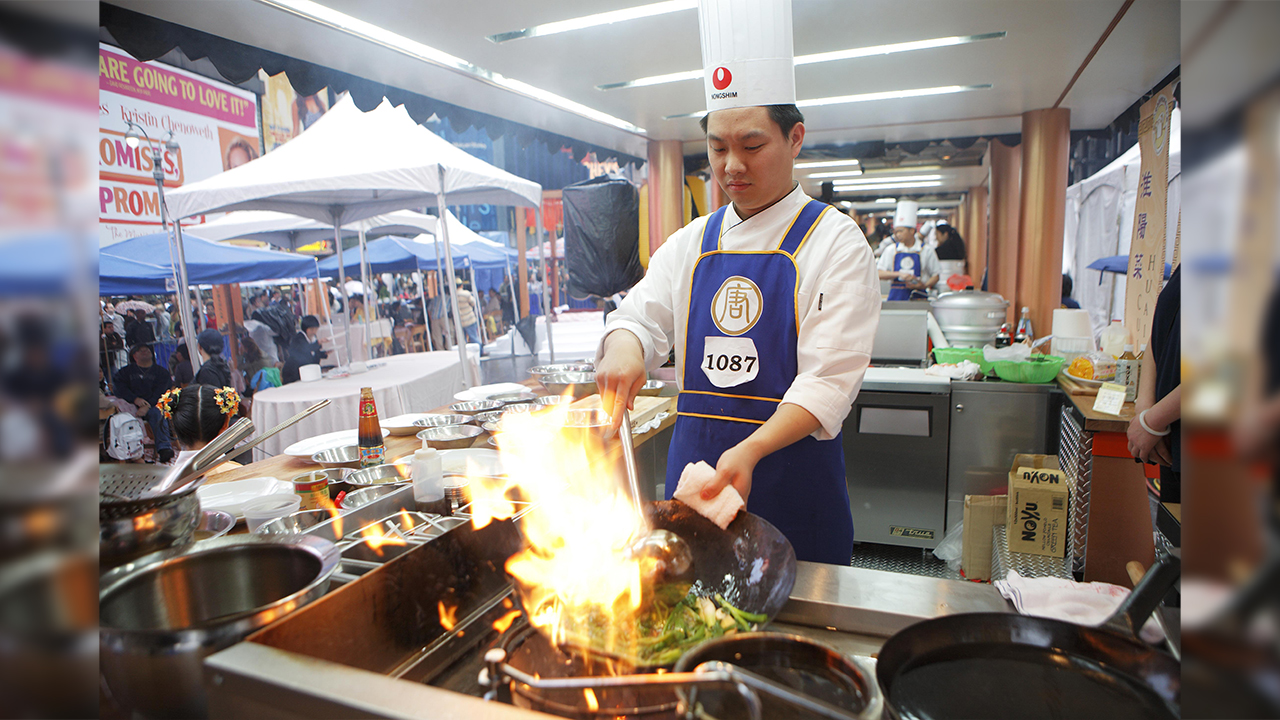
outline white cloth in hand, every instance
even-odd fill
[[[673,498],[681,501],[713,522],[723,529],[727,527],[739,511],[745,507],[745,503],[737,490],[731,486],[725,486],[717,496],[710,500],[703,500],[701,494],[702,490],[715,479],[716,469],[702,461],[687,464],[683,470]]]

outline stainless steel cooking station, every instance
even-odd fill
[[[502,567],[504,558],[518,546],[518,533],[508,520],[477,530],[462,524],[347,583],[323,598],[205,661],[205,678],[212,717],[299,718],[338,717],[427,718],[517,718],[548,717],[542,713],[482,698],[493,688],[481,682],[485,654],[502,635],[494,621],[510,612],[511,588]],[[770,629],[805,636],[873,666],[872,657],[888,635],[914,622],[949,613],[1010,610],[991,586],[800,562],[792,598]],[[453,608],[457,621],[450,630],[442,625],[441,608]]]

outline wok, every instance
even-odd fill
[[[877,671],[887,717],[904,719],[1080,717],[1099,718],[1179,718],[1181,680],[1179,664],[1174,658],[1137,640],[1136,633],[1180,575],[1180,561],[1164,554],[1106,623],[1099,627],[1086,627],[1051,619],[1003,613],[979,613],[944,616],[910,626],[888,639],[878,656]]]
[[[765,615],[771,622],[787,602],[796,578],[796,556],[792,545],[778,529],[759,516],[743,511],[723,530],[679,500],[647,503],[644,508],[653,528],[667,530],[679,535],[689,546],[693,557],[693,581],[691,592],[697,596],[713,597],[717,592],[728,602],[740,610]],[[615,656],[599,648],[562,644],[561,648],[568,652],[598,659],[624,663],[638,669],[653,669],[674,665],[636,664],[634,658]],[[524,596],[523,590],[516,580],[517,595]]]

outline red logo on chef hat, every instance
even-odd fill
[[[713,73],[712,79],[712,83],[715,89],[719,90],[723,90],[731,84],[732,80],[732,74],[727,68],[722,66],[717,68]]]

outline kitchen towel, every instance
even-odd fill
[[[715,478],[716,470],[705,462],[688,463],[683,470],[676,490],[673,495],[674,499],[680,500],[725,530],[740,509],[744,508],[745,504],[737,490],[731,486],[725,486],[716,497],[710,500],[702,500],[701,491]]]
[[[1130,592],[1127,588],[1107,583],[1097,582],[1081,583],[1054,577],[1025,578],[1012,569],[1005,579],[993,583],[1002,596],[1011,601],[1021,614],[1062,620],[1085,626],[1097,626],[1105,622]],[[1164,636],[1154,621],[1149,619],[1142,628],[1141,634],[1144,641],[1154,644],[1162,641]]]

